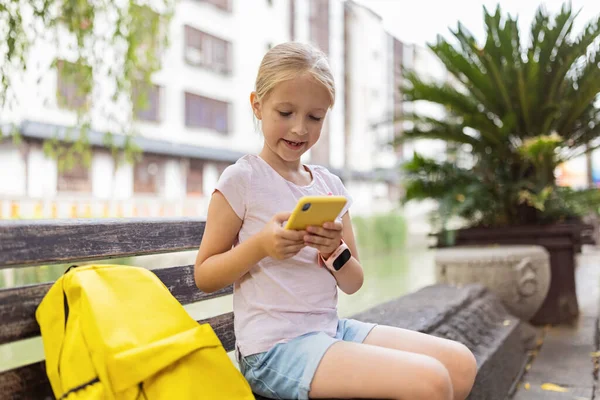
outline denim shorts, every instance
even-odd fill
[[[273,399],[309,399],[310,386],[320,361],[330,346],[339,341],[357,342],[362,343],[376,324],[362,322],[352,319],[340,319],[335,337],[330,336],[323,332],[313,332],[302,335],[286,343],[279,343],[266,352],[246,356],[240,360],[240,370],[250,385],[254,393]]]

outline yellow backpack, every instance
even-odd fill
[[[72,268],[55,282],[36,310],[36,318],[40,326],[46,360],[46,371],[56,398],[69,400],[84,399],[152,400],[156,399],[233,400],[255,399],[247,382],[228,357],[220,341],[209,324],[198,324],[185,310],[154,273],[143,268],[117,265],[89,265]]]

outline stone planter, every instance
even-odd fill
[[[468,228],[435,235],[438,240],[437,247],[460,246],[505,245],[541,245],[550,253],[551,279],[550,289],[543,304],[530,322],[535,325],[558,324],[572,324],[577,320],[579,313],[575,284],[575,255],[581,251],[582,245],[595,243],[593,236],[593,227],[588,224],[574,222],[548,225],[524,226],[513,226],[497,228]]]
[[[542,246],[459,246],[457,247],[436,250],[435,260],[436,268],[436,280],[440,283],[459,285],[479,283],[485,286],[498,297],[512,314],[526,321],[530,320],[540,308],[546,297],[550,286],[551,274],[549,253]]]

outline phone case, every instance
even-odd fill
[[[347,201],[346,197],[340,196],[304,196],[299,200],[288,221],[285,227],[286,229],[301,230],[311,225],[316,226],[320,226],[327,222],[331,222],[335,220],[341,212]]]

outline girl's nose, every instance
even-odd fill
[[[308,134],[308,129],[306,124],[303,120],[302,118],[298,118],[295,122],[294,126],[293,127],[293,133],[297,134],[298,135],[304,135]]]

